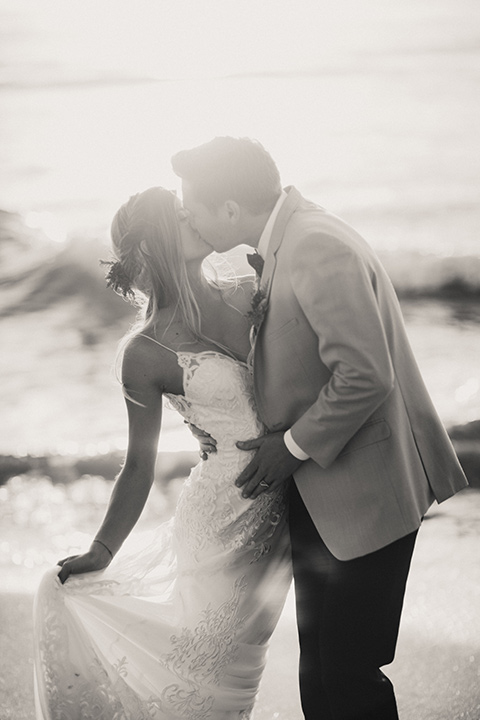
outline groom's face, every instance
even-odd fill
[[[233,248],[239,243],[235,227],[232,223],[226,208],[222,206],[216,209],[211,209],[197,199],[192,187],[184,181],[182,184],[183,206],[189,215],[189,220],[192,227],[199,234],[201,238],[217,252],[221,253]]]

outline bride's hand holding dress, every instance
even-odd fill
[[[98,541],[93,541],[89,551],[83,554],[70,556],[61,560],[56,563],[63,569],[57,574],[62,584],[66,581],[71,574],[75,574],[98,571],[108,567],[112,559],[112,555],[109,550]]]

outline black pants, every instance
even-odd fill
[[[348,561],[338,561],[324,545],[293,482],[290,509],[290,523],[300,648],[300,689],[303,710],[306,720],[399,720],[392,682],[380,671],[381,667],[393,661],[406,583],[417,532],[412,533],[371,554]]]

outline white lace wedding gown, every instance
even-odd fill
[[[37,720],[177,720],[243,720],[250,717],[265,661],[267,643],[282,610],[290,582],[290,556],[284,493],[260,495],[255,501],[243,499],[233,482],[252,455],[234,447],[237,440],[255,437],[263,432],[254,408],[251,372],[247,366],[223,354],[211,352],[177,354],[183,371],[185,396],[169,396],[171,402],[184,418],[210,433],[218,441],[217,452],[195,467],[183,486],[174,518],[158,528],[154,541],[133,555],[120,551],[107,570],[70,577],[63,586],[57,578],[58,566],[45,573],[35,600],[35,673]]]

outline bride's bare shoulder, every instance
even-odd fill
[[[138,333],[129,339],[124,348],[122,362],[122,382],[130,385],[153,386],[169,393],[172,387],[176,387],[178,383],[179,368],[176,353],[166,345],[160,343],[149,333]]]

